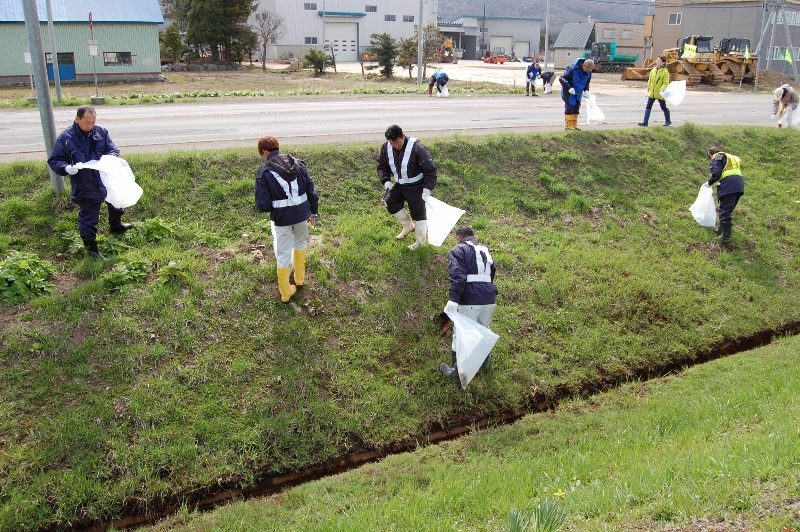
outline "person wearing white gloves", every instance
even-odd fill
[[[437,171],[430,153],[426,147],[415,138],[407,137],[398,125],[390,125],[385,132],[386,143],[381,149],[377,157],[377,174],[386,191],[384,198],[388,212],[396,217],[402,226],[402,231],[395,237],[400,241],[414,230],[416,238],[415,242],[408,247],[413,250],[420,248],[427,242],[427,221],[425,200],[436,186]],[[408,203],[410,214],[404,209],[405,203]]]
[[[494,283],[496,268],[488,248],[477,241],[471,226],[459,226],[455,233],[456,244],[449,253],[448,265],[450,284],[449,299],[444,309],[444,313],[455,312],[464,315],[484,326],[489,328],[496,306],[496,296],[498,291]],[[460,383],[458,373],[454,331],[453,343],[451,348],[452,366],[442,363],[439,371],[446,377]],[[490,363],[489,355],[481,368],[487,368]]]
[[[559,79],[561,86],[561,93],[562,99],[565,103],[565,129],[570,130],[580,130],[577,126],[582,97],[589,97],[589,87],[594,66],[594,60],[579,58],[569,67],[564,72]]]
[[[787,112],[795,113],[800,103],[800,98],[794,88],[786,83],[774,90],[773,97],[771,119],[776,119],[781,120]],[[777,127],[783,127],[780,122]]]
[[[95,124],[97,111],[91,106],[80,106],[77,111],[73,124],[58,136],[48,161],[49,166],[57,175],[69,175],[72,202],[78,205],[78,229],[88,255],[96,259],[106,259],[98,250],[97,237],[97,229],[101,208],[107,195],[107,191],[101,180],[99,171],[90,169],[77,169],[77,164],[99,159],[104,155],[120,156],[120,152],[106,129]],[[120,235],[131,228],[131,224],[121,222],[124,209],[118,209],[107,203],[109,225],[112,232]]]

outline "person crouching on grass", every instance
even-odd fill
[[[255,195],[256,207],[260,212],[270,212],[276,257],[277,277],[281,301],[287,303],[300,287],[304,285],[309,227],[318,221],[318,195],[305,163],[291,156],[280,153],[278,139],[271,136],[264,136],[259,139],[257,146],[259,154],[263,160],[256,177]],[[292,263],[294,267],[294,285],[289,280]]]

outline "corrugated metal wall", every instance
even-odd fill
[[[114,74],[139,74],[160,72],[160,52],[158,34],[158,24],[94,23],[94,38],[99,43],[99,55],[96,60],[98,78]],[[80,80],[82,75],[93,75],[92,60],[88,48],[89,34],[88,24],[58,23],[54,26],[59,53],[68,52],[74,53],[76,72]],[[6,42],[4,53],[0,55],[0,77],[28,75],[29,67],[24,61],[27,39],[24,24],[14,23],[0,24],[0,42]],[[103,52],[132,52],[132,62],[131,66],[104,66]],[[41,25],[42,44],[46,53],[53,50],[46,24]]]

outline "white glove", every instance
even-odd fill
[[[445,314],[452,312],[454,313],[457,312],[458,307],[457,303],[452,301],[448,301],[444,309]]]
[[[77,174],[79,170],[76,166],[72,165],[66,165],[64,168],[66,172],[70,175],[74,175],[73,176]]]
[[[774,113],[772,113],[770,117],[770,119],[774,119],[773,120],[776,118],[776,114]]]
[[[428,198],[430,196],[431,192],[429,189],[425,188],[423,188],[422,195],[422,199],[424,200]]]
[[[590,93],[589,91],[584,91],[582,95],[583,97],[588,98],[589,98],[591,94]]]
[[[574,88],[570,88],[568,91],[568,93],[572,95],[576,95],[576,92]]]
[[[385,189],[388,191],[392,189],[393,187],[393,183],[390,181],[386,181],[384,184]]]

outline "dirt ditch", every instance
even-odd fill
[[[547,395],[533,391],[528,399],[526,407],[519,411],[509,411],[490,416],[472,419],[464,418],[448,427],[434,426],[424,439],[408,439],[379,450],[365,449],[350,453],[335,461],[319,464],[290,473],[275,475],[264,475],[254,485],[244,488],[233,485],[215,485],[166,500],[130,503],[123,508],[121,517],[106,521],[85,521],[73,523],[71,530],[105,531],[110,528],[127,529],[153,524],[178,512],[182,505],[201,511],[207,511],[234,501],[274,494],[286,489],[328,476],[348,471],[368,463],[375,462],[389,455],[412,451],[423,445],[435,444],[455,439],[474,431],[515,422],[528,414],[541,412],[553,409],[562,401],[606,391],[627,382],[652,379],[676,373],[688,367],[767,345],[775,339],[800,333],[800,321],[795,321],[773,329],[761,331],[748,336],[721,341],[705,350],[681,360],[671,361],[661,366],[640,369],[627,378],[617,377],[601,378],[593,382],[587,382],[577,394],[563,388]],[[65,530],[63,523],[43,530]]]

